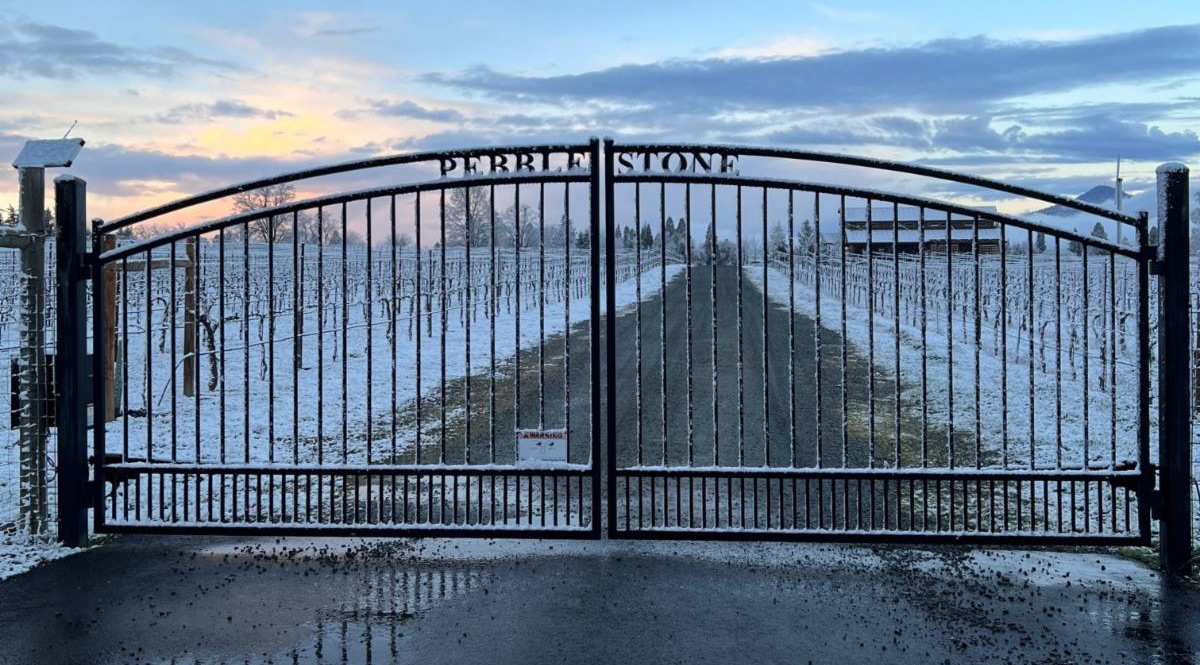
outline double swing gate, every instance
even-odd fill
[[[79,483],[78,511],[90,506],[96,532],[283,533],[577,537],[1149,543],[1157,474],[1151,459],[1151,301],[1177,295],[1151,286],[1151,273],[1171,269],[1150,243],[1147,215],[1131,215],[1007,184],[924,167],[819,153],[726,146],[620,144],[593,142],[414,154],[363,160],[236,185],[93,226],[90,252],[83,251],[81,183],[61,244],[84,278],[59,298],[92,318],[90,357],[67,349],[88,347],[80,325],[62,332],[62,388],[84,394],[81,377],[90,371],[93,481]],[[1100,231],[1091,235],[981,208],[794,177],[815,168],[844,173],[921,176],[1090,214]],[[311,197],[299,196],[292,183],[371,169],[400,184]],[[87,439],[81,427],[59,433],[68,450]],[[1169,413],[1162,412],[1159,440],[1179,434]],[[1179,341],[1163,338],[1157,356],[1162,361]]]

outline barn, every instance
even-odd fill
[[[926,251],[944,251],[947,244],[947,218],[945,213],[926,209],[922,223],[920,207],[880,205],[870,207],[870,233],[868,237],[868,210],[865,206],[845,209],[845,244],[847,252],[866,253],[869,244],[872,252],[892,252],[894,241],[900,253],[918,253],[923,237]],[[999,253],[1002,231],[995,222],[963,214],[951,214],[949,221],[949,243],[952,251],[970,253],[977,241],[979,254]],[[979,212],[996,212],[995,207],[978,207]]]

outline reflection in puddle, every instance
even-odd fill
[[[246,665],[327,664],[332,665],[411,662],[413,655],[405,644],[409,636],[408,623],[420,613],[436,605],[462,596],[481,587],[484,580],[493,577],[478,570],[460,569],[397,569],[391,566],[369,564],[353,572],[358,579],[356,597],[318,611],[314,621],[304,627],[310,634],[295,646],[277,654],[191,655],[160,661],[172,665]]]

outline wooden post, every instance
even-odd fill
[[[185,269],[184,292],[184,348],[183,371],[183,392],[186,397],[194,397],[196,393],[196,375],[197,365],[196,361],[197,345],[196,325],[197,321],[197,257],[198,237],[192,237],[185,242],[187,261]]]
[[[103,356],[104,385],[103,414],[103,422],[113,421],[116,417],[116,384],[117,316],[116,302],[117,286],[117,267],[110,264],[104,268],[104,283],[103,287],[104,299],[103,319],[105,328],[109,333],[104,341]],[[117,240],[115,236],[107,235],[102,238],[102,251],[116,249]]]
[[[45,304],[44,300],[45,274],[45,260],[44,169],[35,167],[19,168],[19,199],[21,225],[35,239],[20,250],[21,287],[20,302],[20,370],[21,405],[19,441],[20,458],[19,525],[26,533],[38,535],[45,533],[48,516],[47,471],[46,467],[47,431],[45,418],[46,402],[49,397],[47,388]]]

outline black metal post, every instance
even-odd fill
[[[600,366],[601,362],[600,327],[601,303],[599,287],[600,283],[601,187],[601,148],[599,139],[594,138],[589,141],[590,190],[589,195],[589,229],[590,329],[589,333],[590,339],[592,431],[591,463],[592,467],[591,510],[591,529],[598,538],[603,534],[601,519],[601,482],[608,479],[607,473],[601,471],[602,462],[608,458],[601,453],[602,424],[600,419],[602,402]],[[606,386],[613,378],[609,375],[603,378]],[[571,268],[569,260],[566,268],[569,280]],[[606,490],[610,496],[613,490],[609,485]],[[570,308],[569,297],[564,307]],[[604,400],[608,403],[611,410],[611,401]],[[610,318],[612,310],[607,310]]]
[[[85,383],[87,379],[86,294],[82,262],[86,241],[85,228],[86,182],[74,176],[62,175],[55,179],[56,215],[58,229],[56,261],[57,299],[56,415],[58,432],[57,462],[58,478],[59,542],[70,548],[86,544],[88,537],[86,485],[88,474],[86,455],[87,405]]]
[[[1168,163],[1157,168],[1160,272],[1159,361],[1159,446],[1162,509],[1160,515],[1160,562],[1166,572],[1185,575],[1190,572],[1192,540],[1190,483],[1191,463],[1189,292],[1189,242],[1188,169],[1184,164]]]
[[[616,456],[617,452],[616,437],[616,380],[615,340],[616,326],[615,269],[616,251],[614,223],[614,156],[612,139],[604,139],[603,173],[604,221],[604,247],[605,313],[604,317],[605,359],[605,403],[604,407],[606,444],[605,449],[606,484],[607,538],[615,537],[617,530],[617,495]],[[597,258],[598,237],[593,236],[593,259]],[[601,194],[594,189],[593,196],[597,198]],[[593,281],[593,292],[598,285]],[[599,276],[593,272],[594,281]]]

